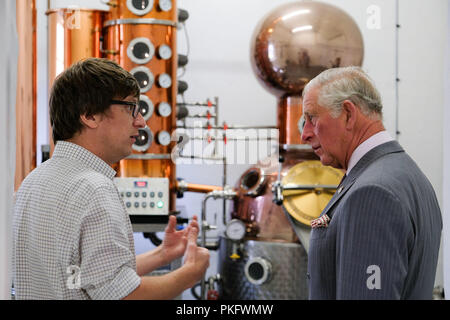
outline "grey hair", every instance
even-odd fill
[[[360,67],[350,66],[351,67],[332,68],[324,71],[310,81],[305,87],[302,94],[304,98],[306,92],[314,88],[318,88],[319,90],[317,102],[319,105],[330,109],[332,117],[336,118],[341,114],[342,108],[342,104],[345,100],[349,100],[359,107],[362,113],[369,118],[380,120],[382,119],[382,103],[380,95],[372,80]]]

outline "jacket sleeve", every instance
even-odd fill
[[[413,226],[404,207],[396,196],[381,186],[366,186],[356,190],[349,195],[345,202],[342,213],[339,218],[336,248],[336,299],[400,299],[402,294],[404,284],[407,273],[409,252],[414,236]]]

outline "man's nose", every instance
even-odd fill
[[[146,122],[144,118],[140,112],[139,112],[138,116],[135,118],[133,123],[134,125],[135,126],[139,128],[144,128],[146,126]]]
[[[311,125],[310,123],[306,122],[303,128],[301,136],[301,140],[306,143],[310,143],[310,139],[311,140],[313,135]]]

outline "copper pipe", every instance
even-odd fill
[[[278,117],[279,139],[280,145],[295,145],[302,144],[301,136],[298,127],[298,122],[302,114],[302,99],[300,95],[292,95],[290,96],[284,96],[279,99],[278,112]]]
[[[205,193],[209,193],[213,191],[219,191],[223,190],[223,188],[219,186],[198,184],[188,183],[184,181],[177,181],[176,184],[176,189],[181,191],[184,192],[192,192]]]
[[[15,190],[17,190],[23,180],[36,166],[36,11],[35,0],[21,0],[16,2],[16,18],[19,48],[17,72],[16,111],[16,160],[15,183]]]

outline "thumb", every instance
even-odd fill
[[[197,227],[191,227],[188,234],[188,245],[194,245],[196,248],[197,244],[197,240],[198,234],[199,231]]]
[[[185,257],[185,260],[189,260],[193,258],[195,258],[197,246],[197,243],[198,229],[194,227],[192,227],[189,231],[188,235],[188,239]]]

